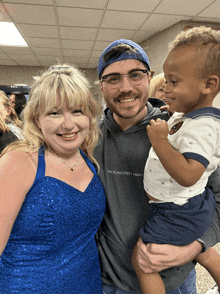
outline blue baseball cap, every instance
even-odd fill
[[[119,39],[110,44],[102,53],[99,59],[98,64],[98,75],[100,78],[100,75],[104,69],[106,67],[112,63],[122,60],[131,59],[135,59],[139,60],[143,62],[147,65],[149,71],[150,69],[150,65],[148,57],[144,50],[143,50],[141,46],[140,46],[136,43],[130,40],[123,39]],[[127,44],[134,48],[137,51],[135,52],[126,52],[122,53],[119,57],[115,58],[114,57],[110,59],[110,60],[106,62],[103,60],[103,56],[114,47],[119,44]]]

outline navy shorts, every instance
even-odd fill
[[[187,203],[183,205],[177,205],[171,202],[167,203],[150,203],[150,214],[145,224],[140,231],[140,235],[144,243],[170,244],[175,245],[184,245],[189,244],[201,237],[211,223],[214,215],[215,207],[215,202],[213,192],[208,188],[201,194],[189,199]]]

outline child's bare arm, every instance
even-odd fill
[[[132,263],[139,281],[141,289],[143,294],[165,294],[165,288],[162,280],[159,274],[159,273],[156,272],[147,274],[142,271],[139,266],[137,260],[138,248],[137,243],[133,251],[132,258]]]
[[[219,289],[220,289],[220,255],[216,252],[214,248],[210,247],[206,252],[200,254],[196,257],[196,261],[198,261],[210,274],[213,278],[217,284]]]
[[[163,166],[172,178],[181,185],[187,187],[194,185],[198,181],[202,175],[204,173],[205,169],[204,165],[197,161],[192,159],[187,159],[178,151],[173,148],[168,141],[167,137],[169,132],[168,126],[166,121],[159,119],[155,120],[157,121],[151,120],[149,125],[147,126],[147,130],[149,138],[154,149]]]

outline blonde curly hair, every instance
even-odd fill
[[[6,132],[10,131],[10,129],[5,122],[2,116],[0,114],[0,134],[4,134]]]

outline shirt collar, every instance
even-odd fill
[[[191,118],[194,119],[201,116],[210,116],[214,117],[218,119],[220,119],[220,109],[213,107],[203,107],[205,108],[198,109],[183,115],[183,117]]]

